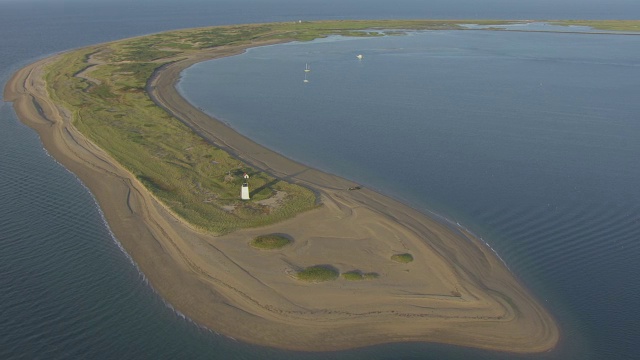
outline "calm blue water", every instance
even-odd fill
[[[632,121],[638,96],[631,76],[621,76],[620,68],[636,66],[626,40],[607,39],[611,47],[599,54],[602,66],[583,64],[593,37],[571,40],[587,50],[570,52],[575,58],[557,60],[568,44],[558,40],[551,54],[541,56],[525,43],[515,50],[509,47],[478,55],[493,40],[485,39],[473,49],[450,50],[449,60],[462,72],[467,55],[486,59],[482,68],[457,74],[414,72],[429,75],[431,94],[417,99],[405,98],[407,108],[430,101],[439,118],[388,115],[394,122],[372,117],[376,124],[321,136],[340,147],[352,142],[373,152],[368,157],[358,156],[358,149],[344,148],[335,159],[314,155],[313,149],[289,144],[279,151],[355,179],[410,202],[413,206],[433,208],[463,223],[488,240],[533,291],[550,302],[549,308],[560,318],[566,337],[559,351],[527,358],[429,344],[397,344],[329,354],[290,353],[238,343],[195,326],[163,303],[113,239],[92,197],[75,177],[46,155],[35,133],[18,122],[9,103],[0,102],[0,359],[140,358],[275,359],[384,359],[635,358],[638,314],[634,301],[638,299],[639,222],[637,180],[637,128]],[[640,3],[633,1],[478,1],[284,0],[160,1],[0,0],[0,85],[21,66],[52,53],[84,45],[170,29],[220,24],[308,19],[377,18],[639,18]],[[343,85],[361,93],[365,82],[377,81],[371,70],[389,71],[394,57],[404,59],[407,70],[419,60],[437,66],[421,49],[396,52],[373,44],[364,62],[350,72]],[[509,83],[507,75],[483,85],[481,73],[518,71],[499,55],[512,56],[514,51],[531,64],[526,70],[544,72],[545,63],[559,63],[559,77],[521,87]],[[312,99],[323,97],[322,68],[338,72],[353,54],[303,55],[299,60],[306,62],[322,58],[327,64],[313,62],[312,86],[301,89]],[[423,133],[401,132],[407,141],[392,144],[409,164],[390,164],[389,144],[373,137],[403,126],[429,130]],[[515,95],[527,96],[519,105],[533,111],[540,102],[548,113],[533,124],[497,109],[513,105]],[[414,74],[406,73],[402,78],[406,88],[423,86]],[[324,110],[327,104],[319,101],[316,109],[302,112],[298,122]],[[586,90],[613,102],[591,101],[580,103]],[[578,77],[592,77],[597,73],[601,82],[585,87]],[[434,168],[433,172],[419,177],[415,171],[417,163]],[[384,85],[390,92],[401,91],[399,78]],[[291,121],[290,105],[274,109]],[[339,121],[320,116],[344,128],[356,115]],[[482,107],[483,112],[465,111],[461,103]],[[441,96],[456,85],[459,98]],[[271,56],[268,68],[277,71],[280,61]],[[565,71],[572,71],[575,82],[561,81]],[[416,194],[405,192],[406,185],[420,184]],[[401,97],[386,92],[389,107]],[[458,106],[465,116],[443,113]],[[564,107],[553,99],[558,96],[573,105]],[[290,86],[299,88],[301,82],[296,73]],[[361,109],[369,109],[366,98],[350,98],[364,103]],[[504,38],[493,41],[513,45],[514,41]],[[560,85],[567,91],[545,93]],[[299,62],[280,69],[284,75]],[[502,59],[500,68],[487,59]],[[535,46],[545,49],[547,40],[543,39]],[[375,64],[377,46],[382,64]],[[331,103],[347,108],[337,97]],[[537,151],[524,156],[533,145]]]

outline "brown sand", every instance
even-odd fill
[[[197,110],[178,95],[173,85],[183,69],[199,61],[240,53],[246,47],[225,47],[198,54],[164,67],[155,74],[148,87],[155,101],[211,141],[249,163],[276,176],[311,187],[319,193],[323,206],[286,221],[263,228],[242,230],[220,237],[199,233],[173,215],[130,174],[71,125],[69,114],[49,99],[42,79],[43,68],[51,59],[44,59],[19,70],[7,84],[4,95],[13,105],[20,119],[38,132],[47,150],[86,184],[96,197],[115,235],[160,295],[181,312],[198,323],[223,334],[252,343],[297,350],[336,350],[389,342],[427,341],[513,352],[540,352],[554,348],[559,338],[559,330],[551,316],[514,277],[489,248],[464,230],[429,217],[381,194],[365,189],[349,191],[353,183],[294,162],[255,143]],[[306,283],[291,277],[292,270],[319,264],[329,264],[343,272],[354,270],[379,273],[378,279],[360,281],[337,280],[321,283]],[[268,233],[286,233],[295,240],[293,244],[277,251],[260,251],[247,246],[254,236]],[[407,264],[392,262],[390,256],[410,252],[416,260]]]

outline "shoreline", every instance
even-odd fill
[[[279,223],[260,228],[239,230],[225,236],[213,236],[197,231],[176,217],[106,153],[89,141],[72,126],[69,115],[50,101],[42,80],[43,68],[53,57],[41,60],[20,70],[6,83],[5,98],[13,103],[20,120],[37,131],[45,147],[53,157],[78,176],[94,195],[115,235],[159,294],[178,311],[207,328],[246,342],[292,350],[325,351],[345,349],[392,342],[425,341],[511,352],[540,352],[552,349],[559,340],[559,330],[552,317],[518,282],[488,246],[462,229],[456,229],[385,196],[367,189],[348,191],[356,183],[307,167],[265,148],[198,110],[181,97],[174,85],[182,70],[198,62],[241,53],[248,47],[268,45],[284,41],[267,41],[247,45],[218,47],[163,66],[147,83],[147,90],[153,100],[211,142],[244,161],[279,178],[312,188],[320,197],[323,206]],[[355,269],[380,272],[380,280],[352,282],[341,279],[326,283],[302,283],[287,276],[287,269],[329,262],[343,272]],[[295,240],[293,245],[274,253],[256,251],[247,246],[247,241],[257,235],[276,232],[290,234]],[[416,260],[409,264],[397,264],[387,261],[390,254],[410,251]]]

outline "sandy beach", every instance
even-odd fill
[[[220,237],[198,231],[173,214],[110,156],[86,138],[72,125],[70,113],[49,99],[43,77],[44,68],[53,58],[43,59],[18,71],[5,86],[4,99],[12,102],[19,119],[38,132],[45,147],[52,156],[80,178],[97,199],[114,234],[161,297],[179,311],[199,324],[219,333],[251,343],[293,350],[316,351],[337,350],[392,342],[425,341],[520,353],[548,351],[556,345],[560,336],[558,327],[551,315],[526,288],[522,286],[490,248],[464,229],[421,213],[393,199],[368,189],[348,190],[358,184],[297,163],[254,142],[195,108],[179,95],[174,86],[181,71],[197,62],[242,53],[248,45],[219,47],[193,54],[162,67],[149,81],[147,89],[153,100],[210,142],[255,167],[282,179],[309,187],[318,194],[322,206],[285,221],[262,228],[244,229]],[[338,280],[319,283],[303,282],[291,276],[292,271],[313,265],[330,265],[342,273],[355,270],[380,274],[377,279],[359,281]],[[284,233],[295,241],[281,250],[261,251],[248,246],[256,235]],[[415,261],[408,263],[393,262],[391,255],[411,253]],[[266,45],[274,42],[256,42],[250,46]]]

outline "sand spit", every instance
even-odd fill
[[[559,330],[551,316],[514,277],[489,248],[465,231],[435,220],[383,195],[366,189],[347,190],[357,184],[292,161],[255,143],[193,107],[180,96],[174,86],[182,70],[196,62],[241,53],[246,46],[221,47],[201,52],[165,66],[154,74],[147,88],[155,102],[179,118],[202,136],[254,166],[278,177],[313,188],[319,195],[323,206],[289,220],[262,228],[243,230],[219,237],[197,231],[177,218],[146,190],[138,180],[72,126],[69,113],[52,102],[47,93],[43,77],[43,68],[52,58],[41,60],[18,71],[6,85],[4,99],[12,101],[20,119],[38,132],[45,147],[54,157],[83,181],[96,197],[114,233],[160,295],[180,311],[198,323],[223,334],[251,343],[296,350],[337,350],[391,342],[426,341],[512,352],[540,352],[552,349],[559,340]],[[312,265],[327,265],[342,273],[353,271],[378,274],[377,278],[351,282],[343,278],[320,283],[303,282],[291,276],[292,272]],[[255,236],[270,233],[286,234],[295,241],[279,250],[268,251],[253,249],[247,244]],[[391,255],[411,253],[415,261],[407,263],[392,262]]]

